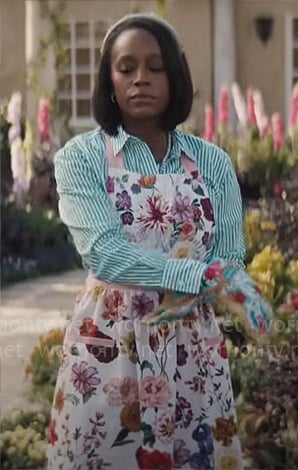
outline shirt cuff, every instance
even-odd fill
[[[201,287],[201,283],[204,272],[207,268],[207,264],[199,261],[187,259],[180,260],[174,259],[167,260],[163,274],[161,286],[164,289],[191,294],[199,294]]]

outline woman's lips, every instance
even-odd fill
[[[155,101],[156,98],[155,97],[151,95],[141,94],[134,94],[136,95],[132,95],[130,99],[133,101]]]

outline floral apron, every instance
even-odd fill
[[[160,326],[148,326],[141,318],[157,308],[162,299],[162,292],[108,284],[95,280],[90,273],[84,289],[77,301],[74,316],[66,329],[62,361],[57,381],[48,436],[48,470],[99,470],[103,469],[118,470],[154,469],[241,470],[241,449],[236,427],[235,412],[226,347],[211,307],[204,303],[190,315],[181,320]],[[215,227],[213,212],[206,186],[195,164],[185,154],[181,156],[185,173],[143,176],[125,170],[123,154],[113,155],[111,141],[107,136],[108,172],[107,189],[113,205],[117,211],[129,240],[146,248],[168,253],[173,257],[206,260],[210,255]]]

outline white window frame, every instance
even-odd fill
[[[290,104],[292,89],[293,78],[298,79],[298,70],[297,66],[294,70],[293,50],[297,48],[298,50],[298,39],[294,39],[294,29],[293,27],[295,19],[298,19],[298,16],[291,14],[287,14],[285,20],[285,99],[285,108],[286,124],[288,127],[288,120],[290,108]]]
[[[98,19],[82,19],[68,18],[65,24],[69,25],[70,31],[70,43],[65,43],[65,47],[70,48],[71,60],[71,64],[63,68],[63,73],[71,75],[71,93],[67,92],[58,92],[58,100],[61,99],[70,100],[72,110],[69,125],[73,128],[88,128],[92,127],[96,124],[94,120],[91,116],[89,118],[77,116],[77,99],[87,99],[92,98],[86,93],[77,91],[76,80],[76,75],[79,73],[84,73],[90,77],[90,87],[91,93],[94,88],[95,82],[95,75],[97,71],[95,60],[95,50],[100,48],[101,45],[95,43],[95,24],[102,21],[105,29],[108,29],[109,25],[109,21]],[[81,48],[89,49],[90,59],[90,66],[77,66],[75,56],[76,50]],[[78,42],[75,35],[75,27],[77,23],[86,23],[89,27],[89,36],[88,40],[82,39]]]

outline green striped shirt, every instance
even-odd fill
[[[203,274],[207,263],[189,259],[174,259],[162,252],[145,250],[140,246],[129,243],[118,215],[106,190],[106,183],[108,172],[104,133],[98,129],[78,136],[70,140],[55,156],[55,173],[59,198],[59,210],[61,219],[68,226],[78,252],[81,256],[85,268],[91,270],[96,278],[112,284],[133,285],[151,289],[167,289],[194,294],[199,293]],[[139,139],[129,135],[121,128],[118,135],[112,138],[113,149],[116,159],[119,152],[123,149],[125,169],[143,175],[180,173],[184,172],[181,160],[181,151],[196,163],[207,187],[213,208],[216,225],[216,230],[210,258],[220,258],[232,260],[242,266],[245,250],[243,235],[242,210],[241,196],[236,176],[230,159],[226,153],[214,145],[187,133],[176,131],[172,133],[172,144],[167,156],[162,163],[156,162],[147,145]]]

